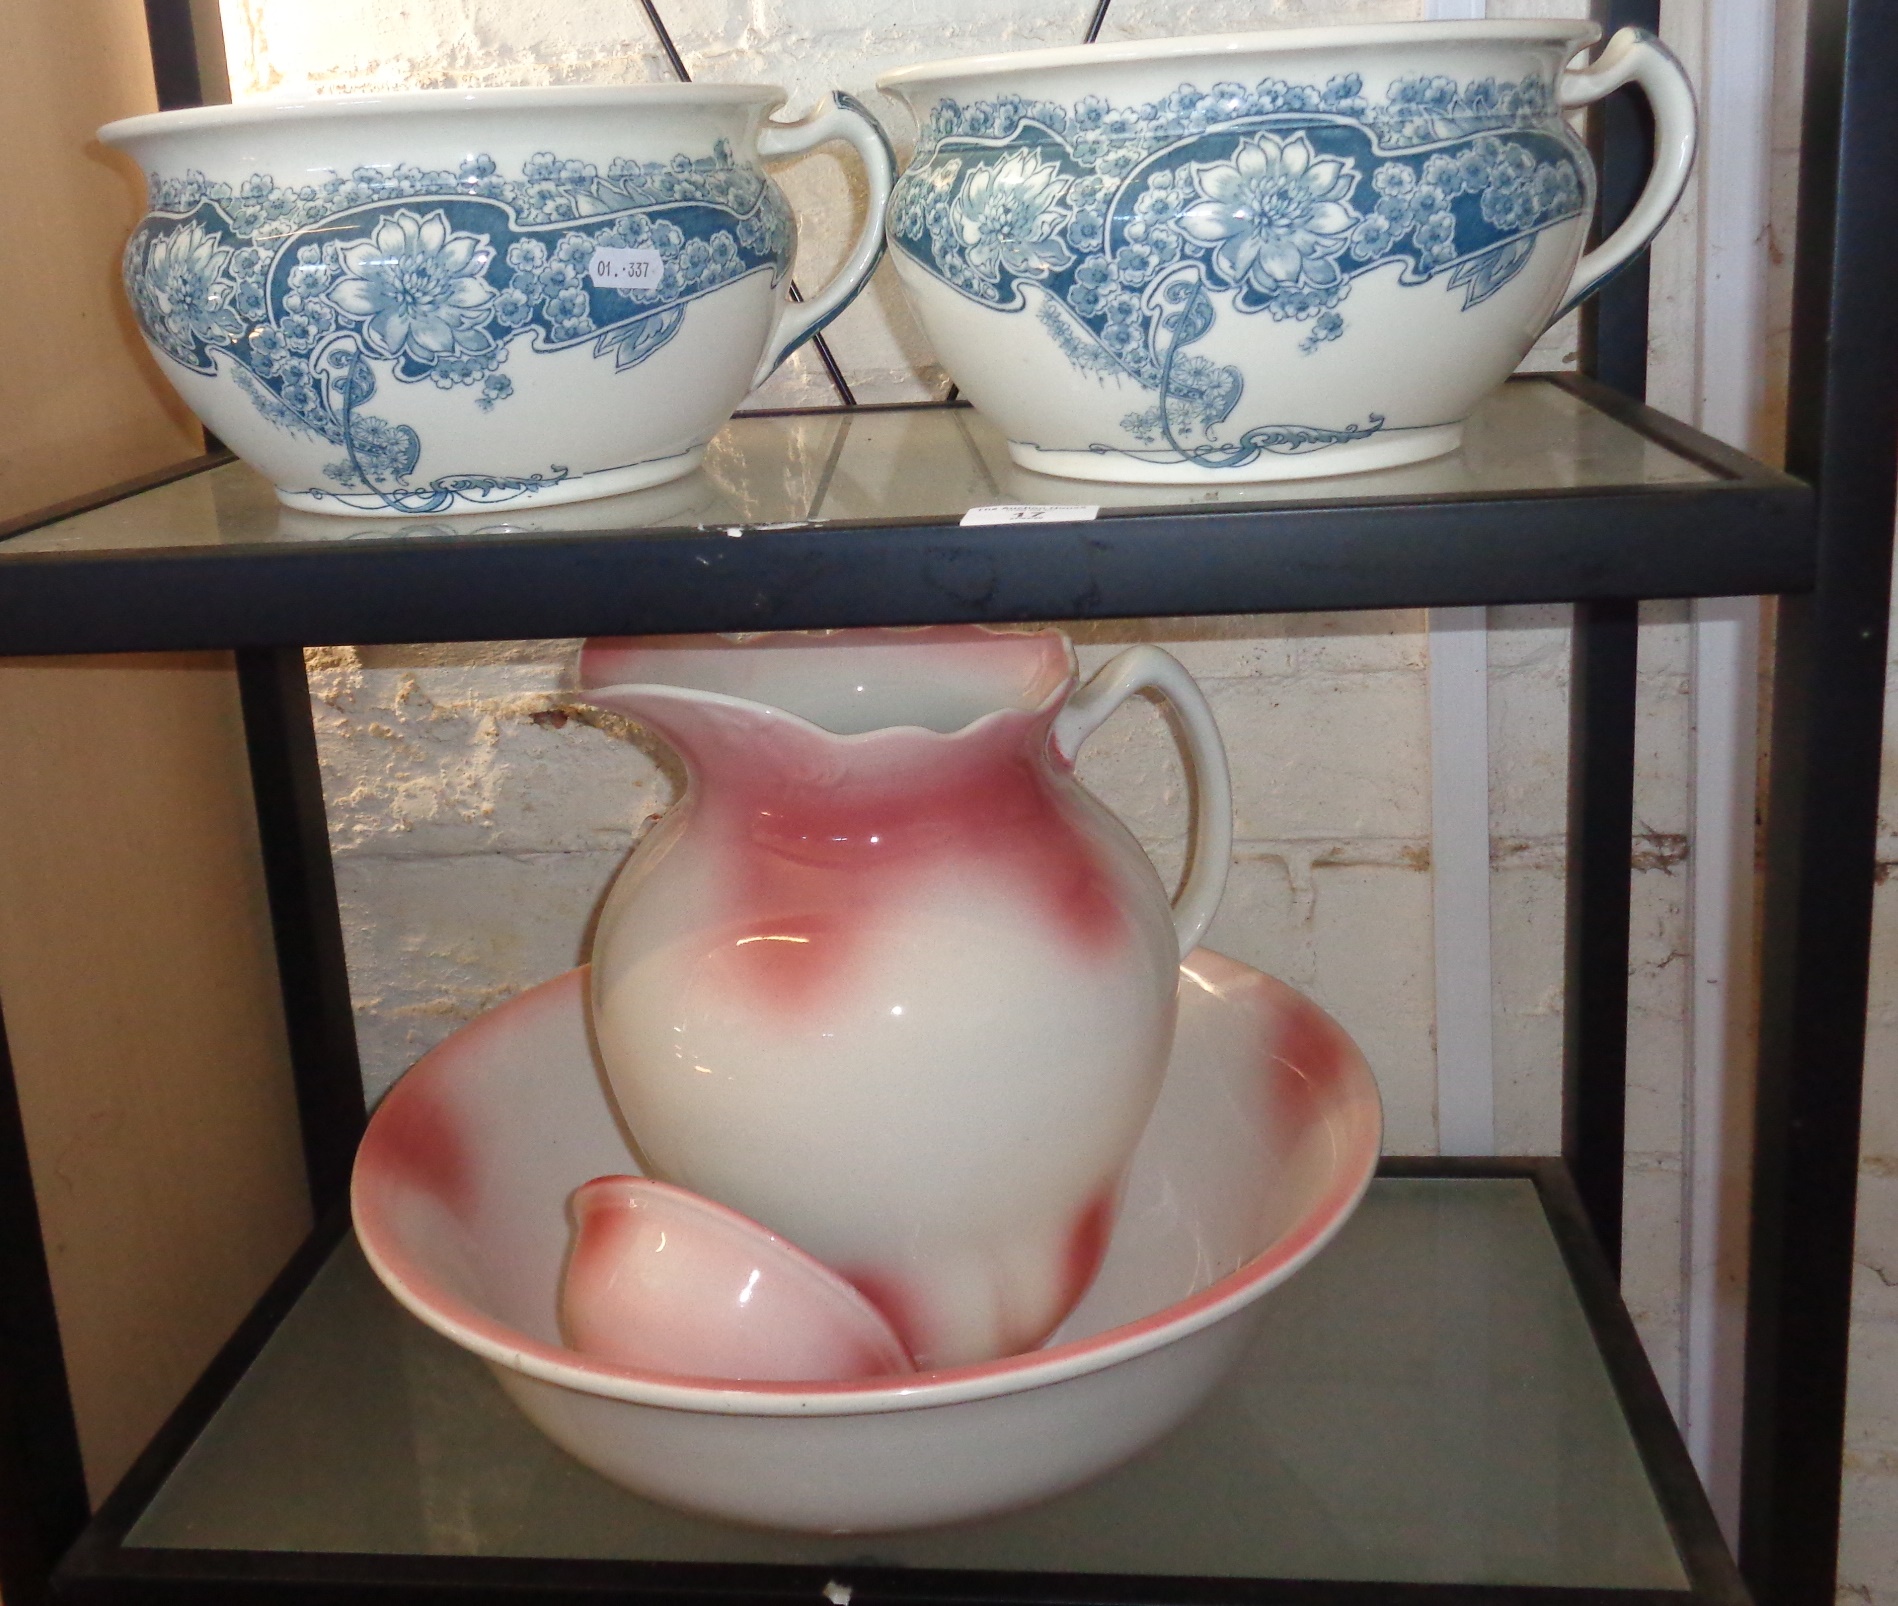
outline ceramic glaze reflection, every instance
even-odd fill
[[[953,628],[771,638],[718,646],[695,640],[592,644],[582,664],[588,699],[650,725],[678,750],[689,772],[687,795],[641,845],[604,905],[594,945],[594,1008],[602,1055],[627,1122],[656,1174],[742,1211],[840,1270],[881,1308],[925,1367],[1008,1354],[1039,1343],[1087,1288],[1104,1250],[1124,1169],[1155,1098],[1172,1036],[1181,936],[1196,937],[1224,879],[1230,812],[1216,732],[1194,755],[1215,825],[1191,882],[1194,930],[1179,931],[1156,873],[1133,837],[1079,786],[1054,731],[1075,680],[1063,638]],[[1174,699],[1198,702],[1199,730],[1213,731],[1190,680],[1156,649],[1137,648],[1133,663],[1170,666]],[[1111,702],[1138,687],[1114,677]]]

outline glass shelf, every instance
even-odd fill
[[[1613,393],[1563,375],[1512,380],[1481,405],[1460,451],[1430,463],[1353,477],[1199,487],[1132,487],[1054,479],[1015,468],[1002,439],[979,413],[955,405],[739,417],[713,440],[703,468],[669,486],[565,507],[387,518],[283,510],[262,477],[238,463],[211,469],[0,540],[0,653],[337,643],[1299,609],[1794,591],[1812,583],[1810,497],[1805,487]],[[970,507],[999,503],[1070,504],[1099,517],[1028,526],[961,527]]]
[[[1432,462],[1372,474],[1212,487],[1132,486],[1059,479],[1022,470],[1009,459],[1004,438],[984,417],[963,406],[756,415],[737,418],[713,440],[703,467],[683,479],[646,491],[537,510],[495,509],[459,515],[387,517],[295,511],[280,507],[266,478],[238,462],[18,536],[0,546],[0,560],[32,553],[64,553],[600,533],[823,523],[858,526],[903,519],[959,519],[970,507],[1008,503],[1061,504],[1129,511],[1264,507],[1295,502],[1507,493],[1558,488],[1706,485],[1719,474],[1588,405],[1577,393],[1548,380],[1527,380],[1502,387],[1473,417],[1463,450]]]
[[[1339,1240],[1269,1300],[1261,1334],[1239,1370],[1185,1426],[1125,1467],[1072,1494],[1004,1518],[916,1534],[797,1537],[685,1517],[631,1495],[567,1459],[515,1412],[481,1364],[423,1327],[385,1296],[348,1238],[328,1258],[173,1466],[110,1522],[123,1533],[116,1550],[93,1535],[66,1565],[79,1578],[110,1549],[113,1576],[228,1574],[234,1552],[260,1587],[280,1564],[306,1580],[347,1557],[357,1579],[376,1578],[374,1557],[403,1558],[408,1580],[429,1576],[417,1558],[535,1558],[551,1567],[614,1564],[633,1593],[654,1564],[742,1565],[758,1592],[783,1567],[819,1567],[874,1596],[876,1579],[961,1576],[980,1598],[982,1579],[1060,1574],[1207,1580],[1365,1580],[1651,1592],[1685,1601],[1693,1588],[1672,1534],[1693,1519],[1667,1512],[1533,1180],[1505,1176],[1380,1178]]]

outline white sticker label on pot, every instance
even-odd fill
[[[1003,504],[974,507],[965,512],[960,521],[961,526],[1088,521],[1096,518],[1099,506],[1055,504]]]
[[[664,263],[660,252],[650,247],[603,247],[594,250],[589,265],[589,275],[596,286],[619,290],[657,290],[663,277]]]

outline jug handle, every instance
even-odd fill
[[[1230,866],[1233,836],[1231,780],[1225,748],[1211,710],[1196,682],[1176,658],[1155,645],[1138,645],[1118,654],[1076,691],[1054,720],[1050,738],[1057,754],[1071,765],[1080,746],[1126,699],[1147,688],[1159,691],[1172,705],[1181,721],[1198,791],[1192,865],[1174,901],[1173,920],[1182,960],[1196,947],[1211,922],[1223,894]]]
[[[895,178],[895,154],[887,135],[866,108],[851,95],[837,89],[808,116],[790,123],[765,122],[758,135],[759,155],[769,161],[799,154],[834,139],[850,144],[863,162],[867,187],[866,221],[847,259],[829,283],[807,301],[787,303],[782,309],[751,384],[761,385],[797,347],[823,329],[860,291],[876,269],[885,249],[884,220]]]
[[[1593,293],[1646,246],[1668,218],[1682,194],[1693,165],[1697,138],[1695,94],[1684,70],[1674,54],[1651,32],[1635,26],[1618,30],[1591,65],[1565,70],[1557,82],[1558,105],[1565,111],[1591,104],[1631,81],[1638,85],[1654,110],[1654,164],[1636,204],[1619,228],[1580,259],[1552,324]]]

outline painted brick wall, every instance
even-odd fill
[[[1841,1598],[1885,1606],[1898,1604],[1898,881],[1892,878],[1898,863],[1898,656],[1887,668],[1885,746],[1880,806],[1861,1156],[1841,1558]]]

